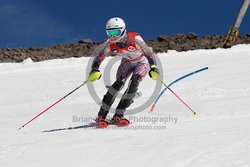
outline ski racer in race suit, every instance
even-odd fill
[[[100,125],[107,126],[107,122],[105,120],[110,108],[114,101],[118,93],[123,87],[127,79],[131,76],[131,78],[127,89],[123,95],[116,109],[116,113],[111,120],[118,124],[121,123],[125,125],[129,124],[128,120],[124,118],[124,113],[126,109],[130,106],[137,92],[139,84],[144,78],[149,70],[149,75],[153,80],[158,80],[159,76],[159,71],[156,66],[155,57],[154,53],[149,49],[144,41],[138,33],[134,32],[126,32],[126,27],[124,21],[120,18],[116,17],[108,20],[106,27],[106,31],[109,38],[103,45],[102,49],[95,53],[96,54],[91,68],[93,68],[89,74],[89,80],[93,82],[101,78],[101,73],[98,68],[106,56],[113,55],[121,55],[122,59],[117,71],[116,80],[104,96],[102,100],[102,104],[99,111],[97,121]]]

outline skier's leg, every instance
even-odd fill
[[[98,114],[99,118],[100,117],[106,118],[107,114],[108,114],[109,110],[115,99],[120,90],[123,88],[124,82],[120,81],[115,81],[111,87],[110,86],[107,92],[104,96],[102,100],[102,105]]]
[[[133,68],[133,66],[127,62],[123,60],[122,60],[120,65],[117,71],[116,76],[116,80],[119,80],[125,83],[128,77],[132,74]]]
[[[122,98],[119,103],[116,109],[115,117],[116,116],[124,117],[123,116],[126,109],[127,108],[133,103],[133,99],[136,95],[138,89],[139,83],[139,82],[131,80],[130,81],[129,85],[127,89],[123,95]]]
[[[143,60],[145,61],[139,62],[138,63],[138,64],[135,68],[133,72],[133,74],[131,80],[139,82],[141,82],[145,77],[148,73],[149,69],[150,71],[150,66],[147,61]]]
[[[129,106],[133,103],[133,99],[136,95],[138,88],[139,84],[144,78],[147,74],[149,69],[149,65],[147,61],[144,61],[137,63],[133,71],[133,75],[132,75],[130,83],[121,100],[117,107],[116,112],[114,116],[114,117],[118,116],[119,117],[123,117],[124,113]]]
[[[111,87],[110,86],[107,92],[104,96],[102,101],[102,105],[98,114],[98,117],[106,118],[107,115],[111,106],[113,103],[117,95],[124,85],[124,84],[129,76],[131,75],[131,67],[127,65],[127,63],[122,61],[117,71],[116,78],[117,79]]]

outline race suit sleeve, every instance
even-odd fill
[[[107,41],[97,47],[93,53],[92,54],[93,58],[94,56],[94,60],[93,60],[91,68],[99,69],[100,66],[103,61],[106,57],[107,56],[109,55],[110,51],[109,46],[109,42]]]
[[[155,55],[147,45],[144,40],[143,40],[141,36],[137,35],[135,38],[136,43],[139,45],[143,52],[146,58],[147,58],[150,65],[150,66],[152,65],[156,65]]]

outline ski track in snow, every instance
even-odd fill
[[[52,60],[34,63],[29,58],[22,63],[6,63],[0,64],[0,82],[1,86],[0,107],[0,134],[0,167],[18,167],[22,166],[31,167],[51,167],[58,166],[63,167],[102,166],[136,166],[201,167],[231,167],[235,166],[248,167],[250,162],[250,106],[249,102],[250,96],[250,72],[249,68],[250,60],[250,45],[238,45],[228,49],[200,50],[182,52],[170,51],[166,53],[158,54],[163,66],[165,83],[169,83],[181,76],[198,69],[208,66],[209,70],[194,75],[173,85],[172,89],[199,114],[194,117],[189,110],[168,91],[159,100],[154,111],[149,113],[149,108],[144,111],[130,116],[134,119],[128,128],[118,128],[112,125],[105,129],[96,129],[88,124],[96,117],[99,106],[94,102],[85,86],[68,97],[20,131],[17,128],[79,85],[85,79],[86,69],[89,58],[75,58]],[[144,94],[132,103],[131,108],[141,105],[151,95],[155,82],[147,76],[138,89]],[[100,98],[105,94],[106,89],[102,79],[93,84]],[[119,63],[116,63],[112,69],[111,81],[114,81],[115,72]],[[106,58],[101,66],[101,72],[105,66],[111,58]],[[167,120],[165,123],[158,120],[160,118]],[[115,105],[120,101],[115,101]]]

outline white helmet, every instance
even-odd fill
[[[114,43],[120,41],[126,34],[126,27],[125,23],[122,19],[118,17],[114,17],[114,18],[109,19],[106,25],[106,32],[109,37],[111,42]]]

